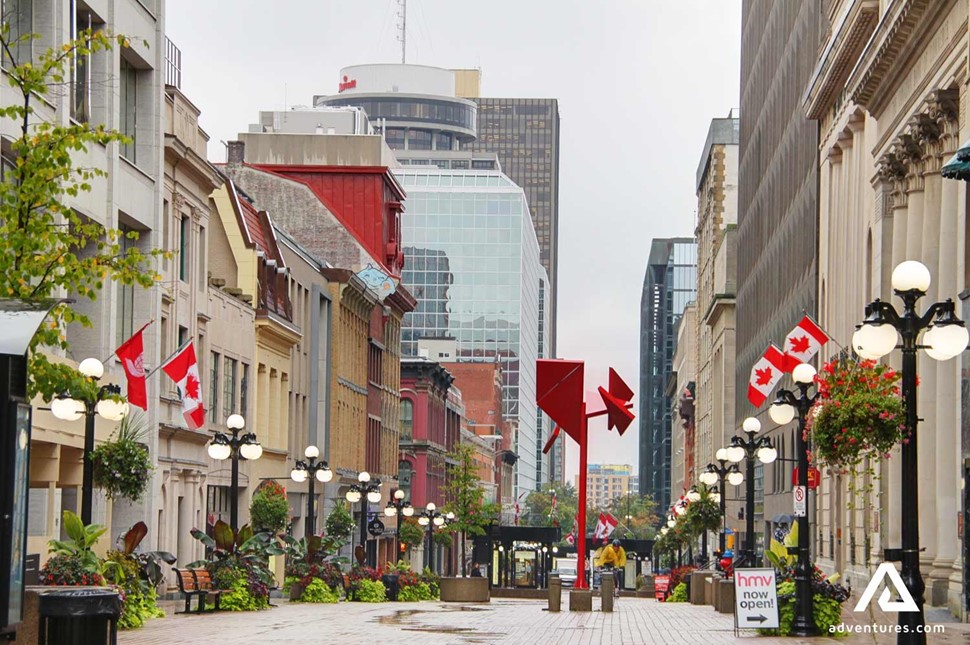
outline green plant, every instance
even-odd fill
[[[117,568],[117,563],[110,561],[102,561],[92,549],[98,540],[107,530],[104,526],[94,524],[84,525],[76,514],[70,511],[63,511],[62,526],[69,537],[66,541],[53,540],[49,541],[49,553],[76,558],[84,571],[104,577],[106,570]]]
[[[376,581],[365,579],[361,579],[356,582],[352,595],[351,600],[370,603],[383,602],[387,600],[385,587],[380,581]]]
[[[340,600],[340,594],[333,590],[322,580],[315,578],[303,589],[303,594],[300,598],[300,602],[327,603],[334,603]]]
[[[88,149],[132,142],[120,132],[76,119],[48,121],[34,109],[35,104],[48,105],[60,98],[74,70],[74,62],[118,46],[139,51],[136,55],[148,56],[146,41],[140,46],[123,35],[113,35],[105,29],[81,30],[74,39],[45,50],[40,46],[22,47],[41,35],[28,30],[13,32],[8,21],[0,26],[0,59],[6,83],[11,89],[0,108],[0,116],[9,130],[19,126],[16,138],[9,138],[4,153],[14,162],[0,180],[0,237],[5,245],[0,257],[0,297],[33,300],[70,295],[77,300],[96,300],[107,284],[152,286],[159,277],[148,265],[151,258],[166,254],[154,251],[146,255],[138,248],[138,232],[106,228],[99,220],[74,207],[78,196],[91,191],[93,183],[108,172],[91,165]],[[82,312],[90,306],[84,303],[76,311],[67,301],[54,306],[43,326],[31,338],[28,362],[28,397],[40,394],[46,402],[64,391],[81,400],[96,400],[99,386],[96,380],[82,376],[70,363],[53,361],[43,348],[71,351],[65,328],[72,322],[91,328],[91,319]],[[32,49],[35,53],[18,61],[17,54]]]
[[[256,532],[265,531],[275,534],[285,529],[290,519],[289,512],[289,505],[284,487],[271,480],[265,480],[254,492],[250,505],[250,512],[251,524]]]
[[[455,517],[449,523],[451,530],[460,533],[462,574],[467,575],[466,545],[468,536],[480,536],[485,534],[485,529],[497,515],[500,509],[499,505],[485,501],[485,493],[480,481],[474,455],[474,450],[470,444],[459,444],[455,450],[447,455],[451,463],[448,468],[445,491],[449,501],[445,506],[444,511],[454,513]]]
[[[440,576],[436,573],[432,571],[429,567],[425,567],[419,577],[420,581],[427,584],[432,598],[438,598],[440,595]]]
[[[259,596],[252,593],[249,587],[247,579],[244,575],[238,575],[227,588],[230,589],[230,593],[222,595],[220,602],[221,609],[229,611],[254,611],[268,607],[268,596]]]
[[[682,566],[673,568],[670,573],[669,586],[672,588],[676,588],[680,583],[685,582],[692,572],[696,571],[696,567],[689,565]]]
[[[817,592],[813,597],[813,620],[820,633],[838,638],[846,636],[846,632],[830,631],[830,627],[842,624],[841,609],[841,602]],[[763,635],[776,636],[789,636],[794,621],[795,609],[795,583],[791,581],[786,581],[778,584],[777,589],[779,608],[779,629],[759,629],[758,632]]]
[[[846,359],[836,359],[825,364],[818,376],[818,399],[807,419],[806,439],[811,435],[814,452],[812,457],[821,463],[837,469],[848,469],[861,463],[868,457],[887,457],[895,444],[906,441],[905,417],[902,399],[899,395],[899,374],[889,366],[871,360],[853,361]]]
[[[87,570],[80,558],[74,555],[64,553],[51,556],[39,573],[42,584],[49,585],[86,586],[90,585],[101,586],[105,584],[103,576],[99,573]]]
[[[416,584],[400,587],[398,593],[397,600],[401,602],[414,602],[428,600],[433,598],[431,590],[428,584],[423,582],[419,582]]]
[[[148,430],[148,424],[143,414],[129,414],[120,423],[116,437],[96,447],[91,454],[94,484],[103,490],[108,499],[123,498],[135,503],[142,498],[151,480],[150,474],[154,468],[147,448],[141,442]]]
[[[710,489],[706,486],[700,485],[698,491],[701,498],[689,503],[683,517],[689,535],[693,538],[707,531],[715,531],[721,528],[722,518],[719,503],[715,502]]]
[[[687,586],[685,582],[679,582],[674,589],[665,602],[688,602],[687,590]]]
[[[414,517],[405,517],[401,523],[399,533],[401,543],[405,544],[409,548],[422,544],[425,532]]]
[[[454,535],[453,531],[446,529],[434,531],[432,539],[435,545],[450,548],[454,545]]]
[[[151,588],[144,592],[126,593],[123,606],[122,614],[117,625],[122,629],[133,629],[141,627],[149,618],[165,617],[165,612],[157,606],[157,595],[155,589]]]
[[[338,501],[327,517],[326,522],[326,531],[329,536],[336,539],[344,540],[348,540],[353,532],[354,524],[347,503],[343,501]]]

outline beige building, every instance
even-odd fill
[[[820,121],[819,322],[834,339],[846,345],[868,302],[877,297],[898,304],[890,288],[892,269],[903,260],[917,259],[929,267],[933,282],[920,307],[961,294],[967,287],[966,184],[940,177],[940,169],[970,132],[967,116],[968,2],[951,0],[847,1],[823,2],[829,27],[804,105],[809,117]],[[921,353],[919,364],[919,456],[920,558],[928,605],[947,606],[955,613],[966,615],[964,568],[966,541],[958,531],[964,482],[961,444],[960,371],[963,358],[939,363]],[[859,490],[863,474],[824,473],[819,496],[814,549],[826,569],[843,571],[854,586],[865,584],[886,547],[900,547],[900,461],[897,449],[889,461],[873,465],[879,476],[872,495],[851,494],[850,482]],[[838,348],[833,342],[824,349],[828,359]],[[888,360],[899,364],[898,351]]]
[[[686,306],[678,324],[676,348],[672,364],[672,371],[668,376],[666,387],[666,394],[671,404],[671,502],[678,500],[696,480],[695,427],[696,355],[696,333],[697,303],[692,301]]]
[[[631,494],[638,494],[639,490],[637,478],[631,465],[607,464],[589,464],[587,470],[587,496],[589,503],[596,512],[609,510],[612,500]],[[577,475],[575,479],[575,484],[578,490],[579,480]]]

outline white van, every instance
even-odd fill
[[[577,578],[577,560],[568,558],[559,558],[557,561],[557,567],[556,571],[560,578],[563,587],[573,587]]]

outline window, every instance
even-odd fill
[[[248,415],[248,396],[249,374],[250,368],[248,364],[243,363],[240,384],[240,414],[245,417]]]
[[[168,250],[171,248],[171,242],[169,234],[170,230],[170,207],[169,202],[166,198],[163,202],[162,241],[162,245],[163,249]],[[169,264],[169,260],[167,257],[163,257],[162,261],[164,270],[168,272]]]
[[[197,273],[198,277],[198,290],[204,290],[206,287],[206,281],[207,273],[205,268],[206,252],[205,236],[206,232],[204,227],[200,227],[197,245],[198,249]]]
[[[413,468],[410,462],[405,460],[399,462],[398,484],[400,489],[406,494],[404,499],[409,500],[411,499],[411,489]]]
[[[121,154],[133,163],[137,163],[136,152],[136,134],[137,82],[138,72],[136,68],[123,57],[120,68],[120,102],[118,130],[131,140],[121,145]]]
[[[72,61],[71,72],[71,116],[75,121],[86,122],[90,120],[90,86],[91,54],[75,54]],[[74,13],[72,24],[72,40],[78,39],[84,32],[92,29],[91,13],[77,8],[76,3],[72,3],[72,9]]]
[[[236,376],[237,360],[225,356],[224,362],[223,377],[224,381],[223,398],[223,406],[224,416],[227,417],[235,412]]]
[[[207,517],[206,534],[212,537],[215,525],[217,521],[221,520],[228,523],[230,519],[230,486],[215,486],[209,485],[207,488]]]
[[[187,282],[188,266],[189,259],[188,255],[190,227],[190,219],[187,217],[180,217],[179,262],[179,279]]]
[[[134,284],[127,284],[119,282],[117,286],[117,341],[119,345],[134,334],[134,303],[135,289]],[[132,230],[123,224],[118,226],[122,234],[119,241],[122,256],[137,243],[126,235]]]
[[[32,40],[28,38],[20,39],[27,34],[34,32],[33,11],[33,0],[2,0],[2,20],[9,25],[8,41],[15,44],[11,48],[11,52],[15,59],[11,61],[7,52],[3,52],[3,67],[18,65],[32,59]]]
[[[400,415],[401,427],[400,440],[409,440],[412,438],[413,426],[413,402],[409,399],[401,398],[401,410]]]
[[[210,395],[209,420],[213,423],[218,423],[218,415],[217,415],[219,391],[219,367],[220,355],[215,352],[210,352]]]

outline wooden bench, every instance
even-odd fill
[[[221,595],[226,592],[215,588],[210,574],[207,569],[181,569],[173,568],[177,575],[178,587],[185,597],[185,610],[178,613],[191,613],[191,598],[199,597],[197,613],[202,613],[206,611],[206,603],[209,597],[214,598],[214,610],[219,611]]]

